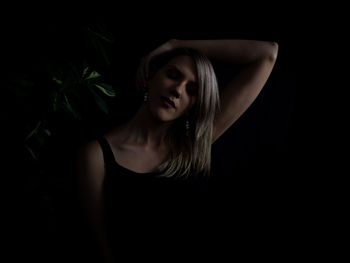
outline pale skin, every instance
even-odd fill
[[[111,130],[105,136],[111,146],[117,162],[130,170],[142,173],[153,171],[167,155],[168,151],[162,140],[170,122],[183,114],[187,114],[196,100],[193,91],[196,81],[196,71],[193,61],[187,56],[177,57],[168,62],[167,66],[158,71],[152,78],[147,78],[148,73],[148,62],[154,56],[168,50],[178,47],[194,48],[205,54],[208,58],[230,63],[242,65],[242,70],[224,87],[220,89],[220,103],[221,111],[214,119],[212,144],[248,109],[261,91],[272,71],[278,54],[278,44],[274,42],[247,40],[170,40],[153,51],[143,59],[144,71],[143,83],[149,90],[149,102],[143,104],[132,119],[124,125]],[[94,140],[80,148],[77,154],[77,170],[80,195],[83,207],[92,229],[95,233],[102,252],[107,262],[112,262],[112,254],[107,241],[103,223],[103,190],[102,185],[104,178],[104,163],[102,151],[97,141]],[[176,105],[176,109],[161,107],[160,95],[171,97]],[[174,66],[182,72],[181,77],[176,80],[166,77]]]

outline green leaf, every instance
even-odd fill
[[[106,95],[110,97],[114,97],[116,96],[116,92],[113,90],[112,86],[102,83],[98,83],[100,84],[94,84],[94,86],[98,88],[100,90]]]
[[[110,65],[111,63],[111,62],[108,55],[106,50],[104,46],[99,42],[97,43],[97,47],[100,51],[101,52],[104,59],[107,64]]]
[[[102,56],[107,64],[110,65],[111,63],[111,62],[107,53],[106,48],[98,39],[94,38],[90,38],[91,42],[94,47]]]
[[[35,154],[28,145],[25,146],[26,148],[30,153],[32,157],[36,160],[38,160],[38,159]]]
[[[90,73],[90,75],[85,79],[87,80],[88,79],[92,79],[97,78],[101,76],[98,72],[94,71]]]
[[[60,107],[60,97],[58,92],[54,92],[53,97],[53,102],[52,107],[53,105],[53,111],[56,112],[57,112]]]
[[[83,72],[82,78],[85,79],[86,76],[89,69],[89,67],[86,67]]]
[[[65,101],[65,109],[75,117],[76,119],[81,120],[81,116],[80,115],[71,105],[66,95],[64,94],[63,94]]]
[[[89,32],[90,32],[96,36],[100,38],[109,43],[112,43],[113,42],[113,38],[111,36],[109,37],[103,35],[90,29],[91,28],[87,28]]]
[[[58,79],[55,77],[54,77],[51,79],[57,83],[57,84],[62,85],[62,81]]]
[[[29,134],[26,138],[26,140],[27,140],[35,134],[38,130],[41,124],[41,121],[39,121],[36,126]]]
[[[98,106],[103,112],[107,114],[108,112],[108,107],[105,101],[90,87],[92,86],[89,86],[90,91],[91,91],[96,102]]]

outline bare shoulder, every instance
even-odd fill
[[[77,150],[77,156],[80,160],[81,158],[85,159],[95,159],[99,157],[100,154],[102,157],[102,151],[99,144],[97,140],[94,139],[94,140],[89,141],[80,146]]]
[[[76,154],[76,166],[78,175],[86,177],[87,176],[102,176],[104,173],[104,163],[102,150],[97,140],[91,140],[78,148]]]

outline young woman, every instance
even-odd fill
[[[157,48],[140,61],[136,83],[143,96],[142,102],[136,113],[129,121],[112,129],[81,147],[77,155],[77,174],[82,210],[105,262],[114,262],[118,254],[117,250],[121,251],[130,248],[140,247],[156,236],[159,240],[168,240],[170,236],[186,233],[173,226],[175,222],[185,222],[193,228],[198,222],[198,218],[193,216],[199,205],[198,198],[203,180],[210,174],[211,145],[243,114],[256,98],[269,77],[277,58],[278,46],[275,42],[248,40],[170,40]],[[215,74],[210,59],[228,63],[239,64],[243,67],[224,88],[219,90]]]

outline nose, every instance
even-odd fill
[[[186,83],[180,83],[174,87],[173,88],[171,91],[171,95],[172,95],[177,98],[179,98],[181,96],[182,92],[185,92],[183,91],[186,87],[186,85],[183,85]]]
[[[178,90],[176,89],[172,89],[171,91],[171,95],[175,97],[175,98],[179,98],[180,96],[180,94]]]

